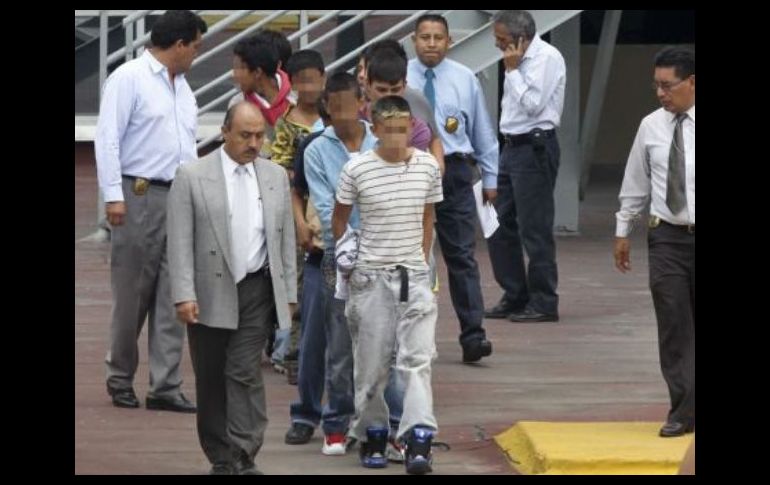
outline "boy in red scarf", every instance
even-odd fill
[[[233,76],[242,92],[231,99],[230,106],[244,99],[250,101],[260,109],[268,124],[265,139],[260,156],[271,159],[272,152],[271,148],[274,137],[274,126],[280,117],[287,113],[290,107],[295,104],[294,100],[291,96],[291,84],[288,75],[280,68],[279,54],[275,48],[264,36],[254,35],[238,42],[234,48],[233,69]]]

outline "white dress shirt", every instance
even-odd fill
[[[94,143],[99,184],[106,202],[123,201],[122,174],[166,181],[172,181],[179,164],[197,160],[196,138],[197,120],[197,103],[190,87],[183,74],[176,75],[172,86],[168,70],[147,49],[142,56],[124,64],[109,76],[105,82]]]
[[[245,165],[247,172],[247,185],[250,195],[249,199],[250,203],[249,213],[255,215],[251,222],[252,226],[248,233],[250,234],[248,248],[247,273],[251,273],[260,269],[267,261],[267,248],[263,209],[260,191],[253,162]],[[220,152],[223,172],[225,177],[228,197],[228,217],[232,217],[232,210],[234,186],[236,182],[236,170],[240,165],[229,157],[222,146]]]
[[[501,103],[500,133],[514,135],[529,133],[534,128],[549,130],[559,126],[564,103],[566,79],[566,66],[562,55],[556,48],[535,35],[517,69],[505,72],[504,91]]]
[[[650,214],[675,225],[695,224],[695,105],[686,112],[686,117],[682,124],[685,159],[685,178],[687,207],[676,214],[672,214],[666,203],[668,164],[670,149],[676,124],[675,115],[660,108],[643,119],[640,125],[629,156],[619,198],[621,205],[620,211],[616,213],[617,224],[616,237],[627,237],[631,232],[634,221],[638,219],[651,197]]]

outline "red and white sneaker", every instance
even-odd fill
[[[345,455],[346,451],[346,438],[344,433],[332,433],[325,436],[322,451],[323,454],[329,456],[338,456]]]

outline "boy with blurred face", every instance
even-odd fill
[[[367,71],[366,82],[368,97],[371,101],[367,108],[367,120],[371,117],[369,109],[373,103],[385,96],[396,96],[405,97],[415,114],[412,118],[411,135],[408,146],[431,152],[437,160],[443,172],[443,150],[435,123],[433,114],[427,101],[420,106],[420,100],[414,99],[415,95],[425,99],[418,91],[413,90],[407,98],[407,84],[406,80],[407,62],[394,50],[382,48],[376,51],[367,64]],[[433,127],[429,126],[432,121]]]
[[[326,343],[326,360],[327,404],[321,416],[325,436],[322,452],[327,455],[344,455],[346,450],[345,437],[350,419],[354,412],[352,379],[353,359],[350,335],[344,313],[345,301],[334,298],[336,279],[335,247],[331,226],[334,192],[343,166],[354,156],[375,147],[377,140],[370,130],[368,123],[359,119],[358,114],[364,103],[360,89],[354,76],[345,72],[335,74],[328,79],[322,96],[332,124],[305,149],[305,173],[312,200],[320,219],[325,249],[321,264],[321,268],[324,280],[321,291],[325,301]],[[351,226],[358,227],[358,214],[354,213],[351,218]]]
[[[433,232],[433,204],[442,200],[441,176],[438,164],[432,155],[409,146],[412,128],[412,120],[408,102],[397,96],[386,96],[375,102],[372,111],[375,133],[380,141],[378,147],[353,158],[344,166],[339,181],[333,218],[333,231],[336,239],[342,238],[355,203],[360,212],[361,228],[357,260],[350,278],[350,293],[346,313],[354,345],[355,417],[349,434],[362,442],[360,454],[362,465],[369,468],[380,468],[387,465],[386,448],[389,436],[389,405],[384,395],[391,373],[397,373],[400,381],[406,383],[403,399],[403,413],[394,439],[406,447],[405,465],[408,474],[423,474],[432,471],[431,442],[437,426],[432,407],[431,362],[435,354],[436,299],[431,289],[427,259]]]
[[[317,106],[325,81],[325,65],[319,52],[311,50],[301,50],[292,55],[284,65],[291,81],[291,85],[297,93],[297,104],[289,107],[288,112],[279,118],[275,126],[274,140],[271,147],[273,161],[286,169],[290,180],[294,180],[294,171],[293,162],[295,153],[299,144],[310,132],[321,128]],[[287,340],[284,332],[277,332],[277,344],[274,359],[282,364],[285,369],[289,383],[296,384],[298,361],[298,352],[297,348],[300,330],[300,315],[298,311],[293,317],[290,336]],[[304,238],[313,239],[307,236],[308,228],[305,209],[305,201],[292,190],[292,203],[294,207],[295,220],[297,224],[298,242]],[[298,289],[301,296],[303,291],[303,272],[306,248],[301,244],[297,244]],[[311,217],[316,214],[310,205]]]
[[[303,138],[313,131],[313,127],[322,128],[317,124],[320,118],[317,107],[317,103],[322,93],[325,81],[325,69],[322,57],[316,50],[303,50],[297,52],[290,57],[286,67],[293,88],[297,94],[297,105],[289,107],[287,113],[277,120],[275,130],[275,140],[272,147],[273,156],[272,160],[289,170],[290,178],[293,178],[293,160],[296,149]]]
[[[260,155],[265,158],[272,158],[272,144],[274,140],[274,127],[279,118],[287,113],[294,102],[291,92],[292,87],[288,75],[279,68],[281,64],[278,50],[275,45],[275,40],[262,33],[241,40],[234,46],[233,71],[233,79],[241,91],[230,100],[228,107],[233,105],[242,100],[246,100],[256,105],[262,113],[267,123],[266,137]]]

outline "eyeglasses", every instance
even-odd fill
[[[689,79],[689,77],[672,83],[670,82],[660,82],[662,83],[654,82],[651,84],[651,88],[657,93],[658,88],[667,93],[672,91],[676,87]]]

